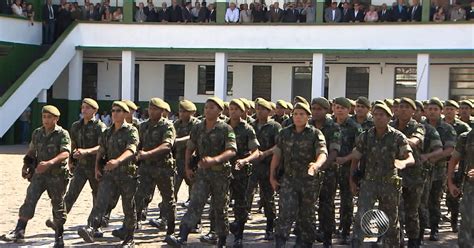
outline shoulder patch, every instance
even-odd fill
[[[228,134],[228,138],[230,138],[235,139],[236,137],[234,132],[229,132]]]

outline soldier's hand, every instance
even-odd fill
[[[351,179],[350,178],[349,185],[350,183],[350,188],[353,195],[356,195],[359,189],[358,188],[357,184]]]
[[[211,167],[212,166],[216,164],[216,162],[214,158],[212,157],[207,156],[203,158],[202,158],[200,162],[199,160],[198,167],[206,169]]]
[[[31,173],[29,173],[28,168],[24,166],[22,168],[22,176],[24,179],[28,179],[31,178]]]
[[[456,198],[457,197],[460,195],[460,189],[453,183],[448,183],[448,188],[451,195]]]
[[[193,181],[194,175],[194,171],[191,169],[185,168],[185,175],[187,179],[191,181],[192,179]]]
[[[95,177],[98,182],[101,178],[102,176],[102,174],[100,170],[96,168],[95,171]]]
[[[272,188],[274,191],[278,191],[280,185],[278,181],[272,176],[270,176],[270,183],[272,187]]]
[[[470,169],[467,174],[467,175],[469,179],[470,180],[474,180],[474,169]]]
[[[239,170],[241,169],[246,165],[244,164],[248,164],[248,162],[244,159],[239,159],[238,161],[237,159],[235,166],[235,170]]]
[[[141,150],[139,152],[138,150],[137,157],[137,161],[139,161],[147,159],[147,158],[149,155],[149,153],[145,151]]]
[[[112,159],[107,162],[105,167],[104,168],[105,171],[111,171],[117,167],[118,167],[119,163],[119,160],[116,159]]]
[[[72,174],[73,173],[76,167],[72,161],[70,160],[69,159],[68,166],[69,170]]]
[[[41,161],[37,166],[35,172],[36,173],[40,174],[45,172],[52,164],[48,161]]]
[[[344,157],[337,157],[335,161],[336,163],[341,165],[346,163],[347,161],[348,160]]]
[[[396,159],[395,158],[395,162],[394,164],[396,168],[401,170],[404,169],[405,169],[406,165],[405,163],[400,160]]]
[[[73,158],[76,159],[80,159],[84,154],[85,156],[84,150],[80,148],[79,148],[75,150],[73,154]]]
[[[421,154],[420,157],[422,163],[426,163],[424,162],[428,161],[428,156],[425,154]]]
[[[309,164],[308,173],[307,171],[308,175],[313,176],[318,172],[318,168],[315,165],[315,163],[311,163]]]

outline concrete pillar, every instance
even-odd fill
[[[227,94],[227,75],[228,67],[227,63],[228,59],[227,60],[227,55],[228,54],[219,52],[215,54],[215,78],[214,95],[224,100],[225,101]]]
[[[71,126],[73,122],[77,120],[80,112],[80,108],[82,96],[82,85],[83,63],[83,50],[76,50],[76,53],[72,59],[69,63],[68,70],[69,70],[68,77],[69,77],[68,82],[67,120],[67,127]]]
[[[421,1],[422,7],[422,22],[429,22],[430,20],[431,1],[432,0],[423,0]]]
[[[134,87],[135,81],[134,83],[135,75],[135,52],[131,51],[122,51],[122,74],[121,95],[121,99],[134,101]]]
[[[315,21],[316,23],[321,24],[323,23],[324,10],[325,6],[325,1],[323,0],[316,0],[315,11],[316,9],[315,14],[316,14]]]
[[[47,102],[47,89],[42,89],[38,95],[37,97],[38,101],[38,103],[42,104],[46,104]]]
[[[227,9],[228,3],[227,5],[227,0],[218,0],[213,4],[215,4],[216,10],[216,23],[222,24],[225,23],[225,14]]]
[[[320,53],[314,53],[313,55],[312,68],[312,88],[311,97],[314,98],[319,97],[323,97],[324,95],[325,81],[325,59],[324,54]]]
[[[135,4],[134,0],[124,0],[123,3],[122,14],[123,12],[123,22],[127,23],[131,23],[133,22],[134,14]]]
[[[417,54],[417,82],[416,99],[419,100],[424,100],[429,99],[429,84],[430,78],[429,80],[430,70],[430,55],[428,54]]]

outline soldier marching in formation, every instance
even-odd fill
[[[148,206],[157,187],[161,195],[160,219],[149,221],[152,225],[166,230],[165,242],[174,247],[186,246],[188,236],[200,222],[205,204],[210,200],[211,234],[202,236],[201,241],[214,243],[225,248],[229,231],[234,235],[232,247],[244,247],[245,223],[250,219],[254,192],[258,189],[266,221],[264,240],[274,240],[275,247],[285,247],[294,222],[295,247],[311,247],[315,241],[322,242],[324,247],[332,247],[333,235],[340,233],[341,244],[362,247],[365,236],[361,224],[362,215],[375,207],[385,213],[389,220],[388,230],[380,239],[384,247],[403,247],[406,235],[408,247],[421,247],[425,229],[430,228],[430,241],[437,241],[441,216],[440,204],[447,186],[446,204],[450,213],[450,223],[453,232],[458,232],[460,248],[473,247],[474,214],[472,204],[474,197],[474,132],[473,102],[468,99],[457,102],[453,100],[442,101],[435,97],[423,102],[404,97],[371,102],[363,96],[353,100],[341,96],[330,101],[323,97],[315,98],[309,103],[304,97],[296,96],[291,104],[281,99],[274,103],[262,98],[251,101],[244,98],[233,99],[229,103],[212,96],[205,102],[203,115],[198,118],[196,105],[187,99],[179,102],[179,117],[173,121],[169,104],[158,97],[148,102],[148,118],[141,123],[134,115],[139,107],[130,100],[114,101],[111,108],[113,122],[109,128],[94,117],[100,105],[90,97],[82,100],[80,119],[72,124],[70,133],[58,125],[60,111],[50,104],[42,108],[42,126],[34,131],[22,170],[22,177],[30,181],[25,200],[19,211],[19,219],[14,229],[0,238],[8,242],[20,242],[24,240],[26,225],[34,215],[36,205],[43,192],[48,191],[54,215],[45,224],[55,231],[54,247],[64,247],[63,235],[66,218],[87,181],[92,189],[93,204],[86,226],[78,229],[79,236],[90,243],[103,236],[101,227],[107,227],[110,214],[121,196],[124,215],[122,227],[113,231],[112,235],[122,240],[122,247],[134,247],[134,233],[146,219]],[[190,189],[185,213],[176,232],[176,205],[178,192],[184,180]],[[338,187],[341,196],[340,225],[336,227],[335,198]],[[232,201],[233,222],[228,217],[230,200]],[[357,194],[357,214],[353,211]],[[275,207],[276,194],[279,208]]]

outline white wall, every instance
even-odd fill
[[[292,68],[293,64],[272,64],[272,78],[271,93],[272,101],[276,101],[280,99],[292,102]]]
[[[252,90],[253,86],[252,83],[252,79],[253,65],[251,64],[235,64],[229,63],[232,67],[233,73],[233,96],[236,97],[243,97],[248,99],[252,99]]]
[[[98,69],[97,96],[98,100],[115,100],[120,99],[120,85],[119,78],[120,80],[119,68],[121,63],[117,61],[110,61],[106,62],[102,62],[98,63]]]
[[[394,70],[395,66],[391,65],[370,65],[369,86],[369,100],[374,101],[380,99],[393,98],[394,94]]]
[[[329,81],[328,98],[331,99],[341,96],[345,96],[346,88],[346,65],[343,65],[335,64],[333,65],[328,65],[329,67]]]
[[[35,22],[31,26],[31,22],[25,18],[25,19],[16,18],[10,17],[0,16],[0,41],[26,44],[39,45],[42,43],[42,26],[41,22]]]
[[[437,96],[441,99],[447,99],[449,96],[449,68],[452,67],[462,67],[460,66],[438,65],[433,65],[431,66],[430,67],[430,82],[428,92],[429,90],[428,95],[431,97]]]
[[[147,101],[153,97],[164,98],[164,63],[160,62],[139,62],[140,66],[139,65],[140,70],[139,75],[140,75],[139,90],[139,101]]]

